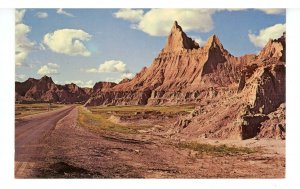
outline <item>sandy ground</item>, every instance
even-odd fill
[[[38,149],[39,153],[31,156],[28,165],[18,170],[18,159],[16,159],[16,171],[23,178],[133,178],[285,178],[285,168],[284,141],[265,141],[261,140],[233,141],[226,141],[206,140],[205,142],[213,144],[218,144],[225,143],[231,145],[248,146],[252,147],[259,146],[263,146],[263,151],[251,154],[228,156],[223,156],[200,154],[192,150],[186,149],[180,149],[171,144],[169,139],[157,135],[153,135],[145,133],[130,135],[119,134],[107,132],[99,133],[95,133],[78,126],[77,121],[78,112],[76,108],[71,110],[68,114],[58,121],[51,134],[45,136],[37,146],[30,146],[34,149]]]

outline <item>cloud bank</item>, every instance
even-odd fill
[[[119,60],[109,60],[99,65],[98,69],[94,68],[86,70],[86,72],[91,73],[95,73],[112,72],[116,72],[123,73],[127,71],[127,67],[125,63]]]
[[[37,73],[40,75],[46,75],[48,76],[60,74],[59,73],[58,69],[61,67],[57,64],[51,63],[47,63],[49,64],[44,65],[39,69]]]
[[[24,74],[16,74],[15,77],[15,81],[21,82],[25,81],[26,77],[26,75]]]
[[[140,30],[152,36],[165,36],[169,34],[171,26],[176,19],[185,30],[187,32],[193,31],[194,32],[210,32],[214,28],[214,24],[212,16],[217,12],[226,11],[245,11],[250,9],[152,9],[146,12],[141,9],[120,9],[113,14],[116,18],[122,19],[128,21],[132,23],[131,28]],[[285,9],[257,9],[267,14],[285,14]]]
[[[71,80],[69,81],[65,81],[65,84],[69,84],[73,83],[80,87],[85,87],[92,88],[94,85],[95,84],[93,80],[86,81],[78,80]]]
[[[31,28],[27,25],[23,23],[23,18],[25,14],[26,10],[22,9],[16,9],[15,14],[15,62],[16,66],[22,66],[30,51],[31,51],[35,44],[36,43],[32,41],[28,38],[27,34],[31,31]]]
[[[152,9],[144,14],[142,10],[125,9],[121,9],[117,12],[113,14],[115,17],[135,23],[132,27],[133,28],[140,30],[152,36],[165,36],[169,34],[171,27],[175,19],[179,22],[181,26],[185,28],[185,31],[206,32],[210,32],[213,28],[213,23],[212,16],[216,10],[214,9]]]
[[[72,29],[59,29],[61,30],[57,30],[52,33],[48,33],[44,36],[43,43],[47,45],[53,52],[60,53],[73,56],[77,55],[86,56],[90,56],[91,52],[86,48],[83,42],[88,41],[90,40],[92,36],[86,32],[82,30]]]
[[[282,33],[286,31],[286,24],[275,24],[275,25],[262,29],[261,29],[257,35],[251,32],[249,32],[248,36],[250,41],[256,46],[261,48],[265,46],[270,39],[276,39],[282,36],[284,34]]]
[[[141,10],[129,9],[120,9],[118,12],[114,13],[114,15],[116,18],[120,18],[131,22],[136,22],[140,21],[143,17],[144,11],[140,9]]]

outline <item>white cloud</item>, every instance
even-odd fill
[[[76,17],[74,15],[70,13],[65,11],[61,8],[57,9],[57,12],[55,13],[60,14],[70,17]]]
[[[61,30],[57,30],[52,33],[47,33],[44,37],[43,42],[53,51],[57,53],[60,53],[75,56],[73,55],[90,56],[91,52],[87,49],[83,43],[84,41],[88,41],[90,40],[92,36],[86,32],[82,30],[70,29],[59,29]]]
[[[48,13],[46,12],[37,12],[35,16],[42,19],[45,18],[49,17],[48,16]]]
[[[272,9],[268,8],[259,8],[255,9],[263,12],[266,14],[272,15],[276,15],[285,14],[286,9],[278,8],[272,8],[274,9],[270,8]],[[225,9],[218,9],[218,11],[224,11],[224,10],[232,12],[235,11],[246,11],[250,9],[240,8],[227,8]]]
[[[15,62],[16,66],[22,66],[24,61],[27,57],[29,53],[35,44],[35,43],[28,38],[27,35],[31,30],[31,28],[23,23],[22,24],[25,13],[26,12],[23,8],[22,10],[16,9],[15,14],[15,58]]]
[[[92,88],[94,86],[95,82],[92,80],[87,81],[77,80],[71,80],[69,81],[65,81],[65,84],[69,84],[73,83],[80,87],[85,87]]]
[[[283,35],[283,31],[284,33],[286,29],[286,24],[276,24],[274,25],[260,30],[258,35],[253,34],[255,33],[249,32],[248,36],[250,40],[255,46],[260,47],[264,47],[269,40],[272,39],[276,39]]]
[[[131,79],[136,75],[133,73],[127,72],[129,73],[125,73],[121,75],[121,79],[125,79],[126,78]]]
[[[273,15],[284,14],[286,10],[286,9],[275,8],[273,9],[266,9],[260,8],[262,9],[257,9],[267,14]]]
[[[95,73],[99,72],[98,69],[94,68],[90,68],[92,69],[87,69],[86,72],[89,73]]]
[[[38,71],[37,73],[40,75],[45,75],[49,76],[51,75],[55,75],[59,74],[59,71],[58,70],[60,66],[58,64],[50,63],[46,64],[48,65],[43,65]]]
[[[137,27],[141,30],[153,36],[164,36],[168,35],[173,24],[176,19],[179,24],[183,27],[186,32],[192,31],[197,32],[210,32],[213,28],[213,21],[211,16],[216,10],[208,9],[152,9],[146,13],[143,18],[138,24]]]
[[[217,12],[228,11],[232,12],[237,11],[246,11],[250,9],[232,8],[230,9],[152,9],[146,12],[140,9],[121,9],[114,13],[115,17],[132,22],[131,28],[140,30],[152,36],[165,36],[169,34],[171,26],[176,19],[186,32],[192,31],[195,32],[208,32],[212,30],[214,26],[214,24],[212,16]],[[285,14],[285,9],[257,9],[267,14]]]
[[[118,19],[119,18],[133,22],[135,21],[135,25],[132,26],[132,28],[140,30],[152,36],[165,36],[169,34],[171,27],[175,20],[177,20],[179,24],[183,27],[185,31],[204,32],[210,32],[213,28],[213,23],[212,16],[216,11],[216,9],[152,9],[147,12],[143,15],[141,12],[138,14],[133,14],[139,10],[126,9],[126,11],[122,10],[122,9],[115,13],[115,15],[119,15]],[[126,12],[127,14],[123,13]]]
[[[127,71],[126,64],[119,60],[108,60],[110,61],[105,61],[104,63],[99,65],[98,69],[94,68],[92,68],[85,71],[89,73],[94,73],[111,72],[118,72],[122,73]]]
[[[103,72],[107,73],[116,72],[114,73],[119,73],[117,77],[107,77],[105,80],[105,81],[118,83],[122,80],[126,78],[131,79],[135,76],[135,74],[128,71],[130,70],[127,69],[127,65],[123,62],[119,60],[108,60],[110,61],[105,61],[104,63],[99,65],[98,69],[94,68],[93,68],[86,70],[86,72],[91,73],[103,73]]]
[[[27,77],[25,76],[27,75],[21,74],[16,74],[15,77],[15,81],[21,82],[25,81]]]
[[[192,39],[200,45],[198,46],[203,46],[204,45],[206,41],[205,41],[200,37],[195,36],[191,36]]]
[[[114,16],[117,18],[119,18],[133,22],[137,22],[141,20],[143,17],[144,11],[140,9],[120,9],[118,12],[114,13]]]
[[[124,79],[127,78],[127,79],[131,79],[136,75],[133,73],[127,72],[129,73],[124,73],[119,76],[121,77],[116,78],[118,77],[107,77],[105,80],[105,81],[110,82],[118,83]]]
[[[99,72],[124,72],[126,69],[126,64],[121,61],[115,60],[109,60],[111,61],[107,61],[100,65],[99,66]]]
[[[117,83],[121,81],[120,78],[108,77],[104,80],[107,82],[112,82]]]
[[[16,9],[15,12],[15,23],[21,23],[25,14],[26,10],[24,9]]]

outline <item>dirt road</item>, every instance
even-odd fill
[[[76,107],[74,106],[68,106],[54,111],[33,115],[24,117],[16,120],[15,129],[15,175],[17,178],[22,177],[29,174],[30,168],[34,166],[37,157],[41,151],[44,146],[43,141],[47,135],[48,135],[53,131],[55,127],[57,122],[64,117],[71,111]]]
[[[78,108],[70,107],[57,111],[42,115],[37,115],[30,119],[25,119],[16,123],[16,177],[19,178],[283,178],[285,175],[285,155],[266,151],[251,154],[235,155],[221,155],[201,154],[189,149],[182,149],[173,145],[171,139],[151,134],[140,133],[134,134],[122,134],[114,132],[105,132],[97,133],[82,127],[78,125]]]

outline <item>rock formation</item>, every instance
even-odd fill
[[[238,58],[234,57],[224,49],[217,36],[214,35],[210,37],[204,47],[201,47],[184,33],[179,25],[175,22],[172,28],[169,36],[166,45],[155,59],[149,68],[143,68],[141,72],[136,75],[133,79],[127,82],[118,84],[109,91],[102,92],[89,99],[86,104],[87,106],[108,104],[113,105],[139,105],[143,105],[150,104],[154,105],[161,104],[173,104],[199,102],[203,97],[207,95],[207,88],[215,86],[225,86],[237,81],[239,77],[239,71]],[[216,74],[224,76],[223,78],[215,78]]]
[[[186,35],[183,31],[181,27],[178,24],[176,20],[173,25],[169,36],[166,44],[163,50],[163,51],[168,52],[175,52],[180,51],[186,49],[195,49],[199,48],[199,44],[197,43]]]
[[[176,124],[177,133],[197,137],[245,139],[260,136],[266,136],[276,138],[284,138],[284,131],[278,131],[278,128],[285,128],[284,120],[280,122],[273,133],[271,132],[275,129],[270,129],[267,124],[271,118],[273,113],[285,102],[285,33],[281,38],[269,41],[258,55],[251,54],[238,57],[234,57],[225,49],[216,35],[212,35],[207,41],[205,45],[201,47],[194,41],[186,35],[176,21],[175,21],[165,46],[154,60],[149,68],[144,68],[132,80],[121,83],[105,91],[102,91],[96,94],[87,101],[86,106],[111,104],[109,105],[144,105],[181,104],[192,103],[197,104],[197,108],[189,116],[179,119]],[[284,110],[279,112],[284,114]]]
[[[82,88],[73,83],[69,84],[62,85],[58,85],[53,82],[51,77],[45,76],[40,79],[36,79],[30,78],[23,82],[15,82],[15,94],[16,102],[25,103],[47,102],[68,103],[85,103],[90,97],[92,95],[100,91],[105,89],[116,85],[115,83],[105,82],[97,82],[93,88]]]
[[[285,138],[285,55],[285,33],[278,39],[270,40],[258,55],[250,54],[239,57],[234,57],[225,49],[216,35],[212,35],[203,47],[187,36],[177,22],[175,21],[164,47],[148,68],[144,67],[132,80],[124,79],[118,84],[107,82],[96,83],[93,89],[82,89],[73,84],[61,86],[54,84],[51,78],[44,77],[40,80],[30,79],[22,83],[16,82],[16,100],[27,101],[52,101],[68,103],[85,102],[85,106],[108,105],[147,105],[196,104],[197,108],[189,115],[178,119],[174,132],[185,136],[211,138],[223,138],[246,139],[254,137]]]

